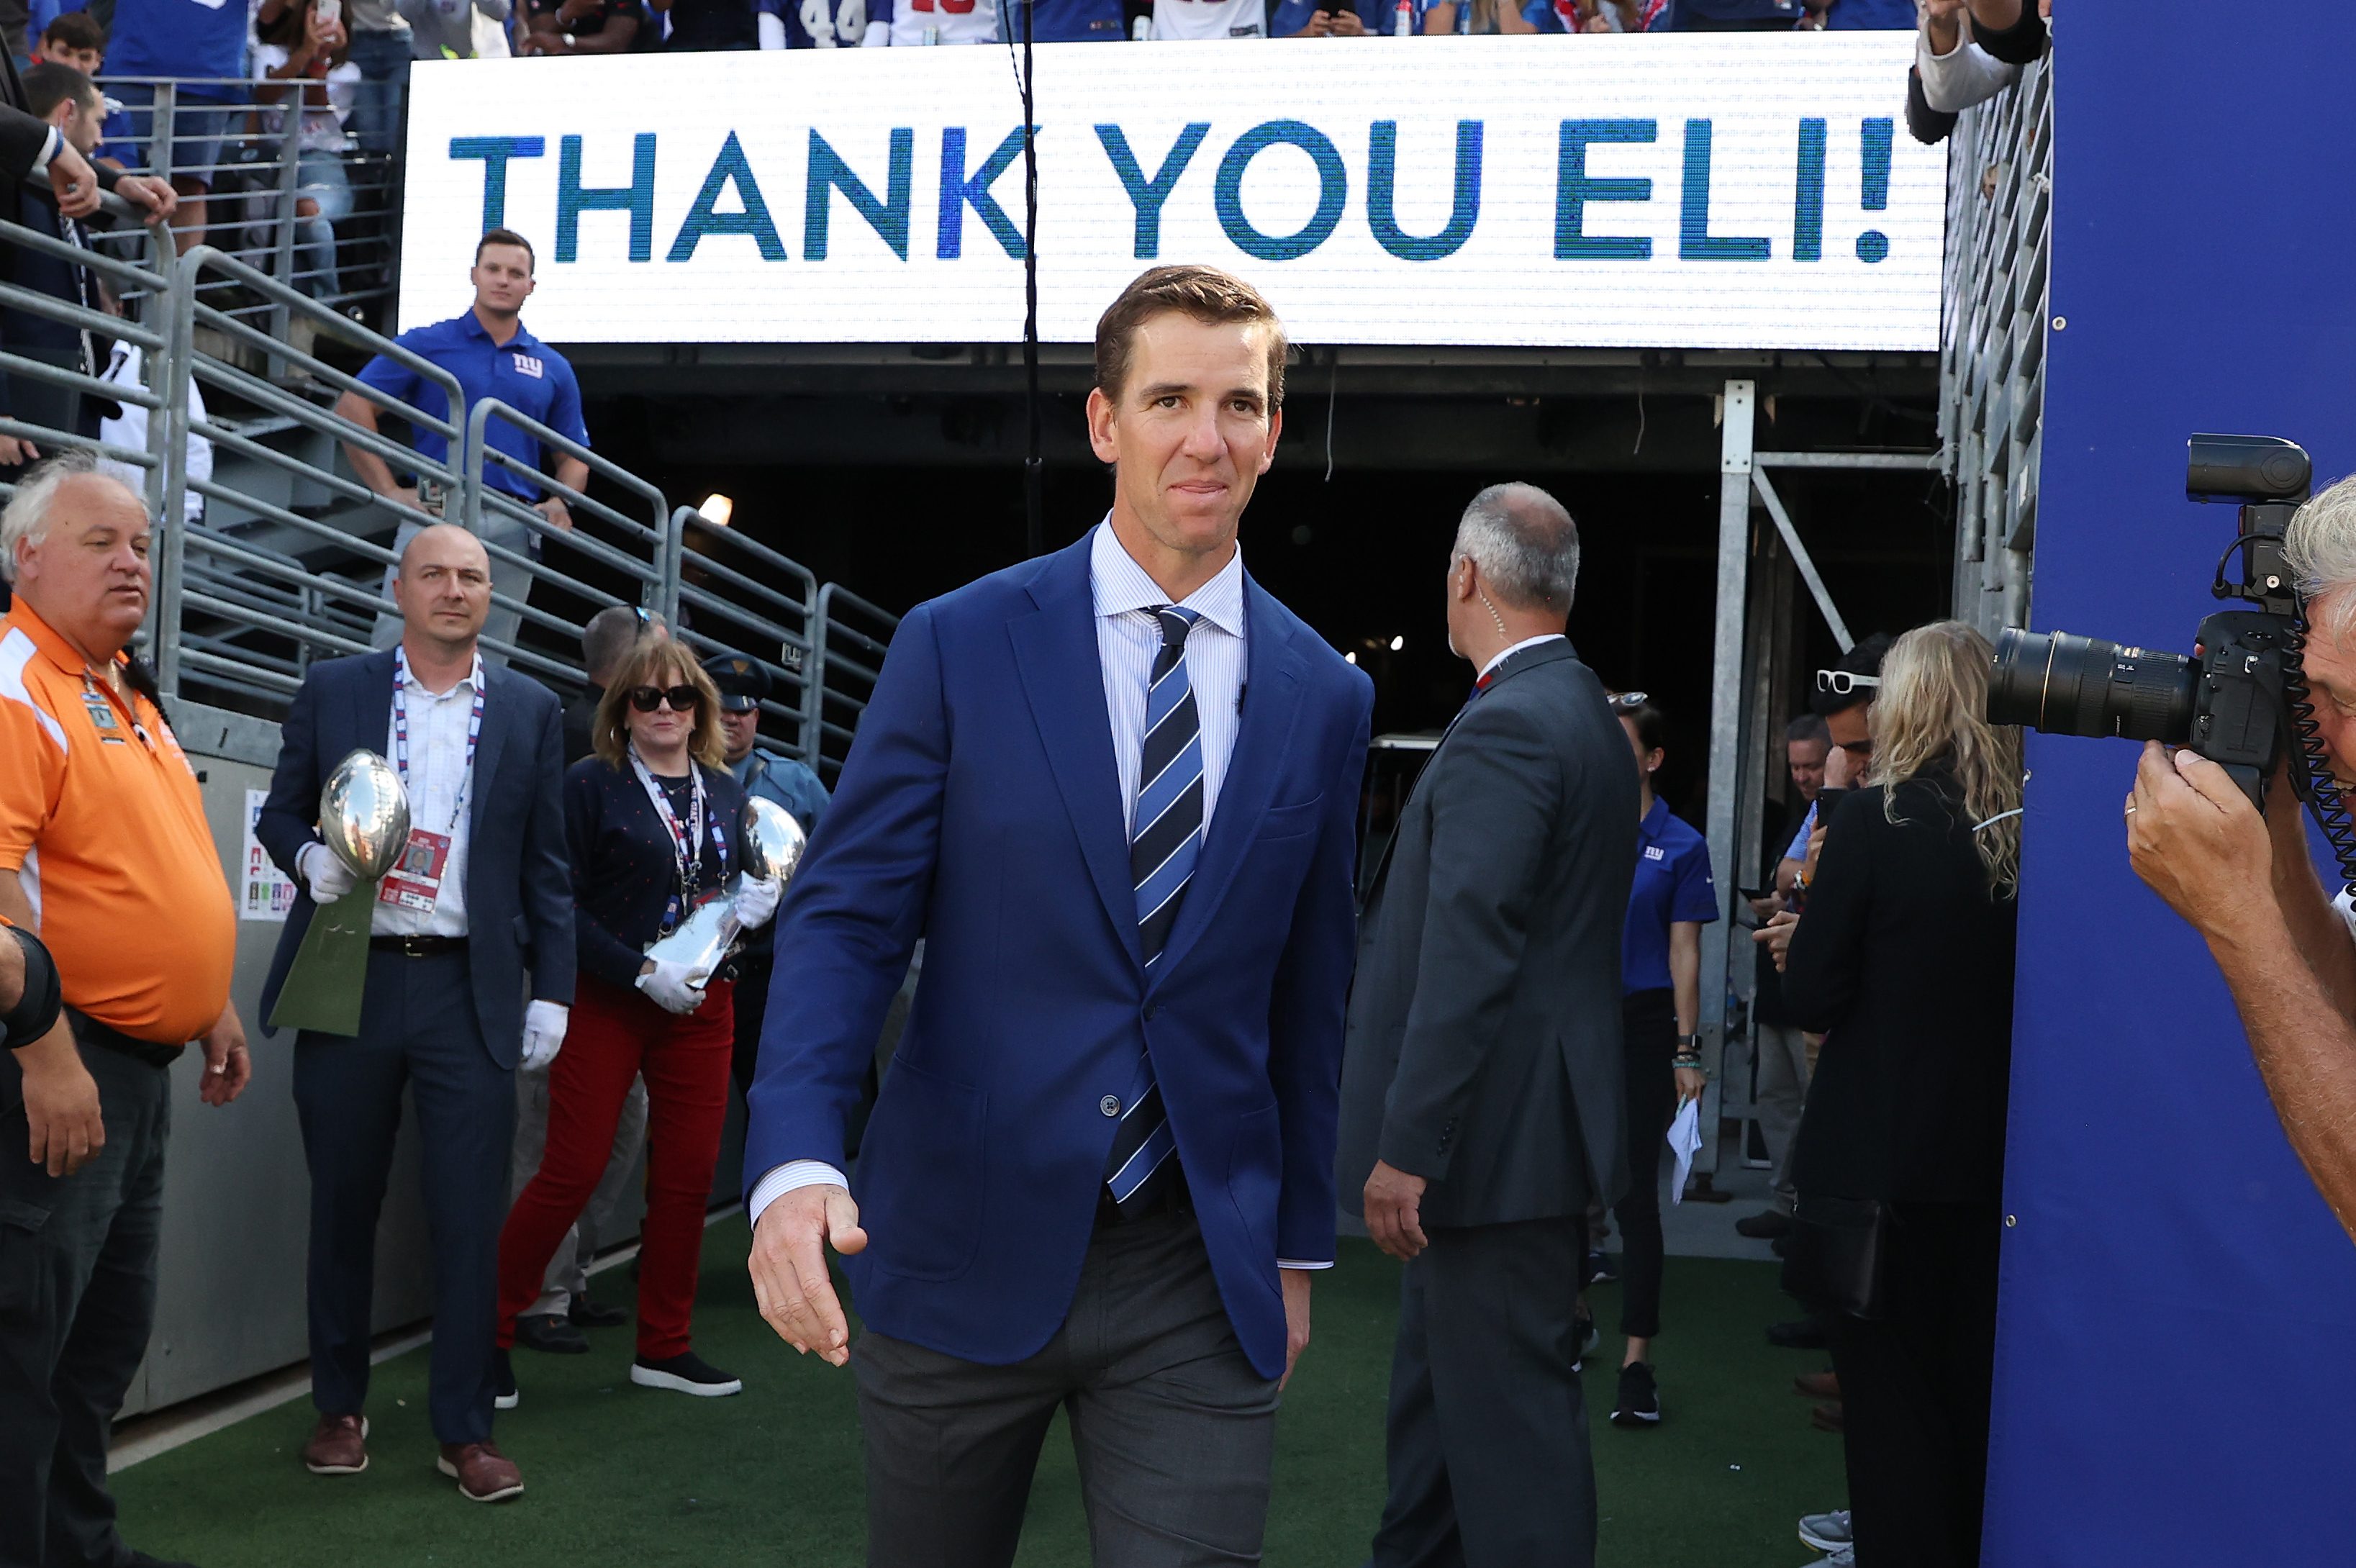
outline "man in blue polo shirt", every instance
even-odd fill
[[[492,397],[584,447],[589,446],[577,381],[569,362],[522,328],[519,311],[536,285],[530,242],[511,230],[492,229],[481,236],[470,274],[477,298],[468,313],[400,334],[398,344],[455,378],[467,407]],[[517,460],[525,470],[487,462],[483,484],[534,509],[558,530],[573,526],[564,500],[536,481],[546,457],[552,456],[555,483],[576,493],[586,489],[587,463],[567,452],[545,452],[537,436],[495,417],[486,428],[488,446]],[[348,441],[344,452],[359,478],[402,515],[393,551],[441,510],[442,498],[401,480],[379,454]],[[360,371],[362,384],[433,417],[450,417],[443,387],[406,365],[380,354]],[[538,535],[523,522],[492,512],[482,529],[486,542],[518,553],[537,553]],[[524,566],[494,555],[492,568],[494,593],[521,602],[530,585]],[[379,430],[377,403],[358,391],[344,392],[335,410],[339,416],[371,433]],[[415,450],[431,462],[452,465],[449,441],[435,430],[420,427],[412,433]],[[513,643],[520,612],[495,607],[483,635],[491,643]],[[386,647],[398,633],[398,622],[380,617],[380,640]]]

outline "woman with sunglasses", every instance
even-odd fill
[[[1622,1333],[1627,1337],[1612,1421],[1617,1426],[1643,1429],[1661,1420],[1656,1380],[1649,1356],[1650,1340],[1659,1332],[1664,1251],[1659,1199],[1664,1139],[1678,1106],[1699,1096],[1706,1082],[1698,1050],[1700,929],[1719,916],[1705,839],[1655,796],[1653,780],[1665,757],[1665,716],[1643,692],[1615,694],[1611,703],[1635,754],[1640,779],[1638,851],[1622,943],[1623,1033],[1627,1120],[1628,1191],[1613,1210],[1623,1239]]]
[[[519,1401],[509,1359],[517,1317],[537,1299],[550,1255],[592,1197],[609,1158],[618,1116],[634,1079],[643,1075],[648,1097],[648,1170],[641,1245],[636,1384],[705,1396],[735,1394],[742,1383],[693,1354],[690,1332],[704,1218],[727,1110],[734,1035],[732,982],[647,956],[646,949],[708,900],[723,897],[741,868],[744,795],[725,766],[716,689],[685,648],[675,640],[641,639],[624,659],[600,701],[594,726],[594,755],[573,765],[563,780],[580,974],[565,1047],[551,1068],[549,1130],[541,1169],[516,1201],[501,1237],[498,1404],[509,1409]],[[734,896],[739,923],[755,929],[774,915],[781,885],[754,882]]]

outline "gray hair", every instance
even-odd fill
[[[640,638],[668,629],[659,613],[616,604],[599,611],[586,622],[583,634],[584,670],[593,677],[613,671]]]
[[[2286,532],[2285,554],[2299,593],[2312,609],[2336,599],[2326,613],[2328,624],[2335,636],[2343,635],[2356,623],[2356,596],[2347,591],[2356,587],[2356,475],[2336,481],[2301,506]]]
[[[1502,597],[1517,609],[1545,609],[1568,616],[1575,591],[1580,558],[1578,532],[1567,510],[1547,492],[1526,483],[1510,482],[1487,487],[1473,499],[1462,518],[1453,548],[1455,557],[1472,560]]]
[[[5,510],[0,511],[0,577],[12,585],[16,579],[16,557],[20,542],[38,542],[47,533],[56,493],[67,480],[80,477],[103,477],[95,453],[84,448],[68,448],[37,467],[17,485]]]

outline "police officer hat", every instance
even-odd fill
[[[726,712],[755,711],[772,690],[771,679],[766,669],[755,660],[739,654],[720,654],[705,661],[702,668],[712,680],[720,694],[720,707]]]

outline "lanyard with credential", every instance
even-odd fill
[[[691,759],[690,775],[692,789],[690,822],[682,823],[671,806],[669,796],[647,767],[633,743],[628,749],[631,766],[670,837],[679,885],[668,902],[661,928],[664,936],[673,931],[693,895],[702,864],[702,839],[706,816],[706,798],[702,775]],[[721,843],[718,824],[714,823],[714,843]],[[722,847],[723,870],[724,874],[724,843]]]
[[[485,713],[484,683],[478,667],[473,674],[473,695],[462,774],[445,833],[455,835],[471,784],[471,775]],[[396,768],[405,790],[409,781],[409,727],[406,703],[406,688],[410,681],[404,650],[397,647],[392,709]]]

